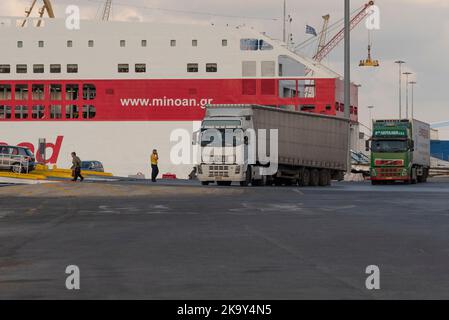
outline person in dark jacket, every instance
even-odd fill
[[[72,159],[72,172],[73,177],[72,181],[76,182],[79,176],[81,183],[84,179],[84,178],[81,174],[81,159],[77,156],[75,152],[73,152],[71,153]]]

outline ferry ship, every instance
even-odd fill
[[[60,167],[70,167],[70,152],[75,151],[82,159],[102,161],[106,170],[118,176],[127,176],[141,173],[149,175],[149,158],[153,149],[159,150],[160,173],[170,173],[185,179],[194,167],[191,163],[173,163],[170,156],[177,141],[172,132],[179,128],[191,133],[198,128],[203,117],[205,104],[255,104],[292,109],[340,117],[344,116],[343,81],[339,74],[309,58],[289,50],[286,44],[250,28],[240,27],[81,20],[79,30],[71,30],[66,27],[65,19],[28,18],[23,28],[24,17],[1,17],[0,22],[0,45],[2,49],[0,60],[0,143],[25,146],[38,153],[38,139],[46,138],[46,157],[36,154],[39,161]],[[358,103],[357,88],[354,84],[351,89],[351,119],[356,125],[358,117]]]

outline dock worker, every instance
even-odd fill
[[[73,178],[72,181],[76,182],[79,176],[81,183],[84,179],[84,178],[81,174],[81,159],[77,156],[75,152],[73,152],[71,153],[72,159],[72,168],[71,166]]]
[[[158,158],[158,153],[156,149],[154,149],[151,156],[151,160],[152,176],[152,182],[156,182],[156,179],[159,173],[158,164],[159,156]]]

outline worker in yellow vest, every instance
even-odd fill
[[[154,149],[151,156],[151,160],[152,176],[152,182],[156,182],[156,179],[159,173],[158,164],[159,156],[158,158],[158,153],[156,149]]]

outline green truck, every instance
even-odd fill
[[[408,184],[412,184],[426,182],[429,174],[430,164],[430,125],[426,123],[413,119],[405,119],[403,120],[373,120],[372,138],[366,142],[366,150],[371,152],[371,160],[370,171],[371,181],[373,185],[382,184],[395,181],[402,181]]]

